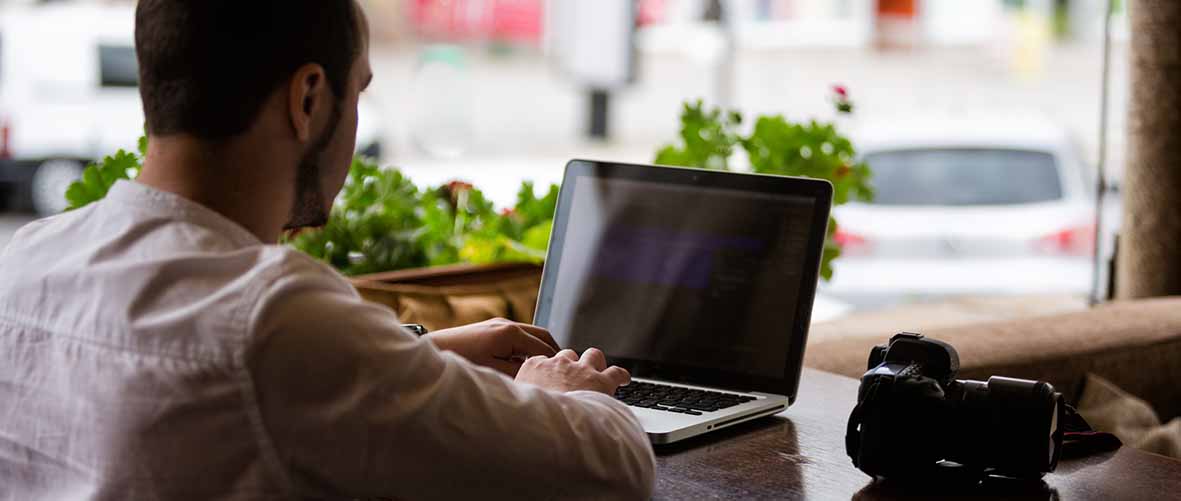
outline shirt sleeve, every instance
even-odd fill
[[[364,302],[337,276],[303,276],[280,278],[261,300],[253,321],[257,343],[248,360],[264,429],[290,481],[302,496],[394,497],[411,499],[508,498],[521,499],[588,498],[637,499],[650,497],[654,482],[654,459],[651,446],[631,411],[609,396],[593,392],[560,393],[513,381],[500,373],[474,365],[402,330],[394,314],[388,308]]]

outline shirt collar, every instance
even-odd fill
[[[262,241],[244,227],[210,208],[176,194],[160,190],[134,181],[118,180],[110,189],[105,199],[118,203],[135,206],[152,208],[159,214],[175,214],[188,221],[200,224],[216,231],[230,239],[236,246],[245,247],[263,245]]]

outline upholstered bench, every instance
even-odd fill
[[[1077,312],[959,326],[927,329],[922,333],[952,343],[961,355],[961,378],[984,379],[992,374],[1050,381],[1072,402],[1077,400],[1087,373],[1099,375],[1128,392],[1149,402],[1164,420],[1181,415],[1181,297],[1112,303]],[[820,324],[813,329],[805,357],[806,366],[858,378],[864,372],[870,347],[887,341],[892,332],[870,333],[843,333]]]

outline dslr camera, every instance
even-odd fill
[[[869,355],[868,370],[861,378],[857,405],[850,417],[846,438],[846,450],[856,467],[873,477],[912,479],[932,479],[931,475],[954,472],[958,476],[982,479],[990,475],[1036,480],[1057,467],[1063,435],[1059,425],[1065,418],[1065,404],[1062,396],[1049,383],[993,376],[988,381],[956,380],[959,360],[956,350],[949,344],[912,333],[899,333],[888,344],[874,347]]]

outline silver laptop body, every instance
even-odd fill
[[[818,180],[578,160],[568,163],[558,202],[534,322],[549,329],[562,347],[603,349],[611,363],[630,370],[633,383],[620,388],[615,397],[629,405],[654,444],[666,444],[784,411],[795,399],[832,197],[831,184]]]
[[[731,391],[724,388],[676,384],[664,381],[641,378],[634,378],[633,383],[645,383],[695,389],[729,395],[750,397],[754,399],[731,407],[714,411],[698,410],[696,415],[630,405],[653,444],[666,444],[758,418],[776,414],[786,409],[789,404],[788,396],[767,393]],[[662,407],[672,407],[691,408],[678,401],[677,403],[655,404]]]

